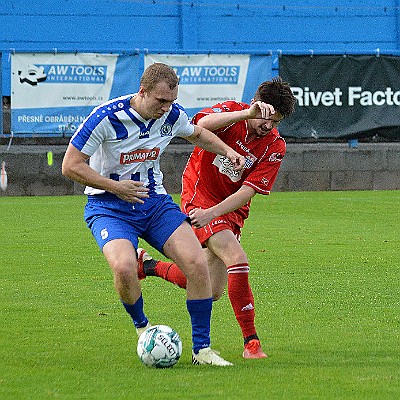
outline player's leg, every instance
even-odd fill
[[[130,315],[139,335],[149,324],[148,319],[144,313],[143,306],[143,301],[140,284],[137,275],[137,267],[136,252],[131,241],[124,239],[116,239],[106,243],[103,248],[103,253],[113,273],[114,279],[114,287],[125,309]]]
[[[213,296],[213,300],[215,301],[219,300],[222,296],[227,283],[227,269],[223,261],[207,248],[203,249],[205,253],[210,274],[211,283]]]
[[[186,304],[191,319],[193,348],[192,359],[193,364],[207,364],[221,366],[227,366],[231,364],[216,354],[210,347],[210,324],[212,307],[211,284],[207,263],[200,244],[187,220],[187,217],[169,195],[160,200],[162,206],[157,207],[152,216],[151,223],[142,237],[145,241],[179,265],[187,279]]]
[[[208,239],[207,244],[208,248],[219,258],[223,261],[226,266],[228,275],[228,294],[234,313],[242,331],[245,347],[243,355],[246,358],[262,358],[267,356],[262,352],[255,326],[255,321],[254,298],[249,281],[249,265],[247,256],[233,232],[227,229],[225,229],[215,233]]]
[[[138,242],[138,238],[137,233],[125,219],[120,219],[115,216],[119,211],[124,212],[125,203],[109,201],[107,205],[105,201],[89,200],[85,210],[85,219],[98,245],[102,251],[114,275],[114,283],[115,289],[125,309],[131,317],[138,333],[144,327],[149,323],[143,311],[143,301],[140,284],[137,277],[137,263],[135,247]],[[111,208],[114,212],[109,216]]]
[[[106,243],[103,248],[103,253],[113,273],[114,279],[114,287],[120,298],[124,302],[132,304],[138,300],[141,292],[141,288],[136,271],[137,261],[135,255],[135,250],[131,242],[125,239],[117,239]]]
[[[185,221],[175,230],[165,243],[163,247],[163,251],[165,255],[176,263],[185,275],[187,279],[186,290],[188,299],[197,298],[211,298],[211,283],[207,266],[207,261],[200,245],[189,224]]]
[[[139,279],[144,279],[148,276],[156,276],[161,278],[182,288],[186,289],[187,280],[185,275],[175,262],[165,261],[153,259],[145,249],[139,248],[138,251],[138,273]],[[223,294],[227,279],[227,271],[224,263],[214,254],[205,247],[203,251],[206,257],[211,279],[212,293],[213,301],[219,300]]]
[[[187,279],[186,291],[187,295],[187,308],[190,315],[192,326],[193,356],[193,364],[208,364],[222,366],[228,366],[232,364],[224,360],[211,350],[210,345],[210,326],[212,306],[212,298],[211,283],[206,258],[202,250],[201,246],[190,225],[185,221],[177,228],[164,244],[163,249],[164,254],[169,258],[175,261],[185,275]]]
[[[207,242],[208,248],[222,260],[226,266],[228,277],[228,294],[236,317],[242,330],[243,336],[246,338],[250,336],[256,335],[256,331],[254,323],[254,297],[248,280],[249,272],[249,266],[247,256],[232,231],[226,229],[216,233],[209,238]]]
[[[162,261],[152,259],[147,252],[140,249],[138,253],[139,266],[138,271],[139,279],[143,279],[147,276],[158,276],[165,280],[175,284],[182,288],[186,288],[186,277],[177,264],[169,261]],[[207,227],[193,230],[199,241],[204,246],[203,251],[205,254],[211,277],[212,291],[212,296],[214,301],[219,299],[222,295],[227,281],[226,268],[221,260],[213,253],[207,249],[206,244],[207,240],[211,236],[213,231]],[[223,223],[219,222],[216,229],[219,230],[225,229],[231,226],[226,222]]]
[[[149,254],[146,249],[138,248],[138,275],[139,279],[144,279],[149,276],[154,276],[159,277],[184,289],[186,289],[186,285],[187,281],[185,274],[181,270],[176,263],[169,261],[165,261],[154,259]]]

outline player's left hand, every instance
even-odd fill
[[[196,228],[200,228],[203,227],[209,223],[214,217],[208,209],[195,208],[190,211],[189,212],[189,216],[191,220],[192,225]]]

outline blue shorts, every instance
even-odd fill
[[[130,241],[137,250],[138,244],[138,237],[142,238],[149,244],[163,254],[163,247],[165,243],[175,230],[186,220],[190,222],[188,216],[181,211],[170,195],[156,195],[144,200],[144,204],[126,202],[114,195],[105,193],[107,194],[88,196],[88,201],[85,207],[84,216],[86,222],[98,244],[101,250],[107,242],[116,239],[126,239]]]

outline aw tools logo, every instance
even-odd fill
[[[191,66],[181,66],[173,67],[180,80],[180,84],[229,84],[236,85],[238,82],[240,74],[240,66],[236,65],[227,65],[209,66],[205,65],[203,66],[193,65]]]
[[[44,67],[42,66],[31,65],[27,65],[25,69],[21,70],[18,70],[19,79],[20,83],[27,83],[33,86],[35,86],[40,82],[42,82],[46,80],[47,76],[44,70]]]
[[[76,64],[43,64],[41,65],[27,65],[26,68],[18,70],[19,79],[20,83],[27,83],[35,87],[39,82],[54,83],[63,83],[68,84],[72,83],[95,84],[105,84],[107,73],[107,65],[97,65],[99,66]]]

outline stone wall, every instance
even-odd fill
[[[400,143],[360,143],[357,148],[351,148],[346,144],[321,143],[313,144],[292,144],[288,143],[287,152],[274,187],[274,191],[310,191],[345,190],[380,190],[385,189],[389,190],[400,189]]]
[[[312,144],[300,144],[288,143],[286,156],[273,189],[275,191],[316,191],[339,190],[400,190],[400,143],[360,143],[357,148],[349,148],[347,144],[316,143]],[[0,148],[0,163],[4,161],[8,177],[8,188],[4,191],[0,191],[0,196],[39,195],[66,195],[79,194],[83,193],[83,187],[61,176],[61,165],[66,146],[39,146],[13,145],[9,147],[3,144]],[[162,157],[162,167],[164,174],[164,183],[169,193],[179,193],[181,185],[181,175],[191,150],[193,146],[184,144],[174,144],[169,147]],[[48,164],[48,151],[52,151],[53,165]]]

